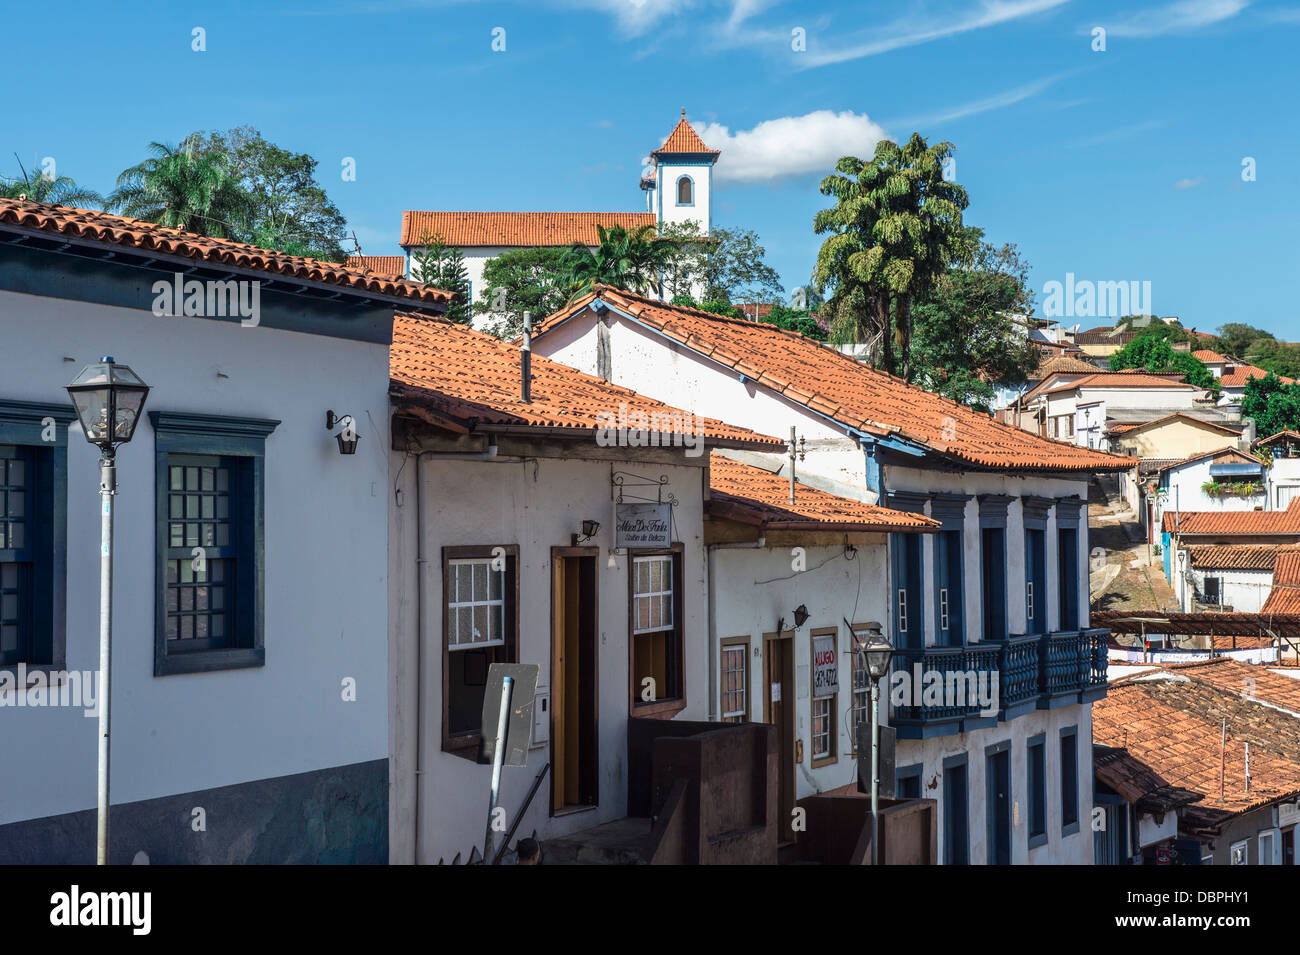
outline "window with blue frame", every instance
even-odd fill
[[[1078,764],[1078,734],[1077,725],[1062,729],[1060,735],[1062,816],[1062,830],[1064,835],[1069,835],[1079,831]]]
[[[1027,751],[1029,846],[1032,849],[1047,842],[1046,807],[1046,751],[1044,734],[1029,738]]]
[[[986,494],[979,497],[981,593],[982,609],[982,639],[990,641],[1003,640],[1008,637],[1007,612],[1006,533],[1007,510],[1012,499],[1004,495]]]
[[[1080,628],[1080,590],[1086,583],[1086,570],[1084,578],[1080,578],[1081,563],[1079,554],[1080,538],[1079,526],[1083,501],[1081,497],[1057,498],[1056,506],[1058,537],[1059,603],[1060,618],[1059,629],[1064,630],[1074,630]]]
[[[1029,529],[1025,533],[1026,583],[1025,588],[1026,610],[1026,634],[1040,634],[1047,631],[1045,607],[1045,531],[1038,529]]]
[[[896,797],[902,799],[921,798],[921,779],[923,768],[922,764],[914,764],[909,766],[897,767],[895,775],[895,789]]]
[[[961,646],[965,643],[963,541],[965,504],[970,499],[967,495],[937,494],[931,497],[931,516],[941,522],[942,528],[934,537],[936,644],[940,646]]]
[[[693,183],[689,176],[681,176],[677,181],[677,205],[693,205]]]
[[[158,581],[155,675],[260,666],[264,661],[263,627],[264,475],[265,439],[280,422],[151,411],[155,431],[158,546]]]
[[[921,536],[916,534],[895,534],[895,626],[898,647],[919,649],[924,646],[923,596],[924,590],[923,543]]]
[[[57,669],[65,665],[66,513],[67,424],[75,417],[70,407],[24,402],[0,401],[0,667],[24,666]]]

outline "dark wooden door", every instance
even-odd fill
[[[777,727],[779,762],[779,833],[782,842],[794,839],[795,835],[791,828],[794,804],[794,711],[793,688],[793,656],[791,635],[771,635],[765,642],[764,666],[765,721]]]

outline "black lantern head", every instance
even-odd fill
[[[117,445],[131,441],[150,389],[128,366],[116,364],[112,357],[103,357],[100,362],[88,364],[67,388],[88,441],[108,453]]]

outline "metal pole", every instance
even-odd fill
[[[505,749],[505,739],[514,681],[512,677],[506,676],[503,680],[502,694],[494,749],[489,808],[483,855],[485,861],[490,861],[492,857],[493,838],[492,833],[493,817],[497,802]]]
[[[795,504],[795,492],[796,442],[796,427],[791,425],[790,432],[790,446],[789,457],[790,463],[789,490],[790,504]]]
[[[871,694],[872,700],[872,787],[871,795],[872,825],[871,841],[872,849],[872,865],[879,865],[879,785],[880,781],[879,768],[879,680],[872,680]]]
[[[109,861],[110,752],[111,652],[112,596],[113,499],[116,491],[115,451],[111,448],[104,450],[100,461],[102,510],[101,519],[100,630],[99,698],[98,731],[97,865],[107,865]]]

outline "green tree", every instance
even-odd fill
[[[768,314],[760,317],[758,321],[775,325],[784,330],[795,332],[818,341],[828,341],[828,331],[811,312],[805,309],[798,309],[776,304],[771,309]]]
[[[425,233],[419,240],[419,250],[413,254],[413,278],[454,294],[445,315],[448,320],[458,324],[469,325],[472,321],[468,275],[463,256],[458,248],[447,245],[441,235]]]
[[[1175,350],[1167,337],[1154,330],[1150,334],[1143,332],[1110,356],[1109,366],[1113,371],[1140,368],[1156,374],[1180,374],[1184,382],[1217,392],[1219,388],[1218,382],[1201,361],[1188,352]]]
[[[1250,358],[1263,342],[1273,341],[1274,337],[1271,333],[1244,323],[1226,323],[1219,328],[1219,337],[1214,347],[1222,353],[1244,359]]]
[[[969,201],[964,188],[943,178],[943,164],[955,148],[946,141],[932,147],[916,132],[902,147],[890,140],[880,141],[870,162],[846,155],[836,165],[836,173],[823,179],[819,191],[835,198],[835,206],[818,212],[813,224],[816,234],[831,233],[821,246],[813,275],[816,291],[833,290],[825,311],[836,340],[867,341],[872,360],[891,373],[899,369],[906,380],[912,377],[911,347],[914,301],[925,296],[948,267],[972,254],[961,216]]]
[[[0,198],[17,199],[24,195],[28,201],[73,207],[100,208],[104,203],[103,197],[97,192],[80,186],[70,177],[39,172],[34,168],[30,173],[18,159],[19,177],[0,177]]]
[[[222,164],[250,197],[248,241],[261,247],[337,262],[346,261],[346,255],[341,245],[347,230],[346,220],[314,176],[318,161],[307,153],[294,153],[268,141],[251,125],[220,132],[196,133],[190,138],[199,154],[211,157]]]
[[[605,227],[597,225],[598,245],[594,250],[579,242],[572,245],[563,258],[563,282],[570,287],[570,301],[588,292],[596,285],[604,284],[641,294],[658,293],[660,272],[675,245],[674,240],[658,237],[654,226],[643,226],[631,232],[621,226]]]
[[[723,302],[742,301],[770,303],[780,300],[785,293],[777,272],[765,262],[766,251],[756,231],[740,228],[715,228],[704,237],[697,222],[689,221],[664,225],[661,235],[675,243],[665,259],[663,270],[665,294],[670,297],[677,294],[693,295],[698,288],[704,299]]]
[[[1300,429],[1300,384],[1287,384],[1271,373],[1265,377],[1248,380],[1243,395],[1241,407],[1243,417],[1250,417],[1256,421],[1257,433],[1262,438],[1286,429]]]
[[[211,237],[240,239],[246,236],[252,209],[251,199],[221,157],[203,152],[192,137],[179,147],[154,142],[149,145],[151,157],[124,171],[118,177],[115,190],[107,199],[108,209],[134,218]]]
[[[1300,379],[1300,345],[1282,342],[1270,338],[1257,340],[1252,346],[1251,361],[1257,366],[1281,376]]]
[[[512,338],[521,333],[524,311],[531,312],[537,321],[563,307],[568,297],[567,287],[560,281],[566,249],[551,247],[534,247],[511,250],[489,260],[483,270],[483,290],[472,308],[475,315],[493,316],[494,322],[488,330],[499,337]]]
[[[1029,267],[1012,244],[995,247],[983,241],[981,230],[970,228],[968,239],[975,250],[970,263],[950,267],[915,305],[915,334],[912,352],[914,380],[924,388],[988,413],[999,385],[1017,385],[1029,379],[1037,369],[1040,351],[1027,334],[1024,317],[1034,311],[1034,297],[1028,281]]]

